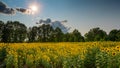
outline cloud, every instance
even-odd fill
[[[68,21],[66,20],[62,21],[62,22],[66,23]]]
[[[32,14],[32,11],[30,9],[20,8],[16,8],[17,11],[25,14]]]
[[[47,18],[49,19],[43,20],[42,18],[39,22],[39,23],[36,24],[41,24],[39,25],[44,24],[50,24],[54,29],[58,27],[65,33],[66,33],[71,29],[65,25],[64,22],[67,22],[67,20],[61,21],[56,21],[52,22],[51,19]]]
[[[6,8],[7,6],[3,3],[0,1],[0,4],[1,8]]]
[[[4,3],[0,1],[0,13],[5,14],[9,14],[7,15],[11,14],[11,15],[16,13],[16,11],[26,14],[33,14],[32,10],[23,8],[10,8]]]
[[[6,4],[0,1],[0,13],[7,14],[15,14],[15,10],[12,8],[8,8]]]
[[[38,22],[41,23],[47,24],[51,23],[51,19],[47,18],[49,19],[43,20],[42,19]]]

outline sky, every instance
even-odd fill
[[[81,33],[83,36],[86,33],[91,29],[97,27],[99,27],[108,33],[113,29],[120,29],[120,0],[0,0],[0,1],[4,3],[10,8],[29,8],[29,6],[34,4],[37,5],[38,9],[38,11],[34,14],[27,14],[19,12],[19,11],[13,14],[10,14],[0,13],[0,20],[1,20],[5,22],[9,20],[16,21],[16,20],[21,22],[22,23],[23,23],[29,27],[36,25],[38,25],[35,23],[41,19],[45,19],[49,18],[53,21],[60,21],[67,20],[67,26],[71,27],[71,30],[76,29],[78,29]]]

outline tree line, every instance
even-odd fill
[[[63,33],[61,29],[57,27],[58,28],[53,29],[52,26],[51,26],[48,24],[44,24],[40,26],[35,26],[27,28],[25,24],[21,23],[18,21],[8,21],[5,23],[2,21],[0,21],[0,42],[9,43],[7,42],[11,43],[24,42],[84,42],[88,41],[86,42],[93,41],[120,41],[120,30],[114,29],[109,32],[109,34],[108,34],[103,30],[98,27],[90,29],[83,37],[80,32],[76,29],[73,30],[73,32],[65,33]]]

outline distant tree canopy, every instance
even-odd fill
[[[88,41],[101,41],[101,40],[105,41],[107,37],[107,36],[106,32],[102,30],[98,27],[96,28],[90,29],[90,31],[89,32],[85,34],[85,40]]]
[[[115,29],[111,30],[109,34],[108,34],[103,30],[99,28],[100,27],[90,29],[90,31],[87,31],[89,32],[84,35],[84,38],[81,34],[77,29],[73,30],[73,32],[67,33],[63,33],[61,29],[57,27],[58,28],[53,29],[53,27],[48,24],[44,24],[40,26],[35,26],[27,28],[24,24],[19,22],[20,21],[7,21],[7,23],[5,23],[2,21],[0,21],[0,42],[3,42],[8,43],[8,42],[12,43],[16,42],[14,43],[21,42],[77,42],[92,41],[120,41],[120,30]]]
[[[26,36],[27,30],[26,32],[27,28],[24,24],[20,23],[17,21],[11,22],[13,21],[9,21],[5,24],[4,24],[1,32],[2,36],[1,34],[1,42],[23,42],[26,37]]]
[[[120,30],[114,29],[112,30],[111,30],[108,36],[109,40],[112,41],[120,41]]]

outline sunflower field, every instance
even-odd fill
[[[62,42],[60,43],[0,43],[0,68],[120,68],[120,42]]]

